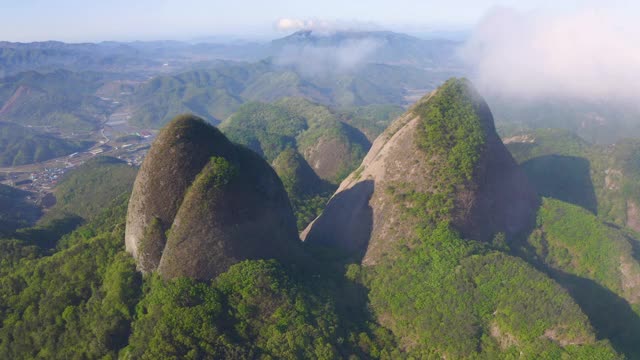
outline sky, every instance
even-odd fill
[[[132,0],[0,0],[0,41],[18,41],[22,42],[52,40],[75,42],[114,40],[187,40],[203,37],[233,37],[251,39],[267,39],[279,37],[284,33],[295,29],[276,24],[330,24],[345,27],[382,29],[413,33],[418,33],[436,30],[462,30],[472,28],[491,9],[497,6],[503,6],[522,11],[570,11],[591,0],[504,0],[500,1],[478,0],[321,0],[312,1],[298,0]],[[620,2],[615,0],[606,3]]]

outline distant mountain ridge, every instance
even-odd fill
[[[196,70],[174,75],[159,76],[143,84],[133,97],[134,110],[131,123],[141,126],[159,127],[169,121],[172,117],[184,112],[190,112],[198,115],[213,123],[220,123],[236,111],[243,103],[251,101],[273,102],[286,97],[302,97],[314,102],[340,109],[373,105],[406,105],[412,101],[408,97],[410,89],[417,90],[421,93],[445,80],[447,73],[430,73],[411,66],[404,66],[377,64],[365,64],[347,73],[319,74],[307,74],[298,70],[294,65],[280,65],[272,60],[266,60],[255,63],[225,63],[208,70]]]
[[[326,34],[310,31],[301,31],[270,42],[240,41],[222,43],[201,41],[192,42],[178,41],[141,41],[127,42],[107,41],[96,43],[66,43],[58,41],[24,43],[1,41],[0,46],[0,77],[6,76],[29,70],[50,71],[61,68],[76,71],[98,71],[119,72],[139,71],[146,72],[146,69],[159,69],[167,62],[183,67],[189,63],[212,61],[218,59],[244,61],[253,61],[278,56],[284,46],[335,46],[345,42],[367,39],[378,41],[384,44],[383,50],[370,62],[429,64],[434,64],[452,60],[452,51],[459,43],[448,40],[425,40],[403,34],[386,31],[339,31]]]
[[[16,166],[39,162],[81,151],[89,148],[94,143],[89,141],[74,141],[63,139],[12,123],[0,121],[0,166]]]
[[[72,128],[76,130],[88,130],[96,128],[98,123],[113,109],[113,104],[100,99],[96,94],[97,90],[106,82],[113,78],[107,74],[92,72],[75,72],[59,69],[51,72],[43,73],[33,71],[23,72],[13,76],[0,78],[0,120],[14,122],[24,125],[33,125],[44,126],[51,125],[61,128]]]
[[[448,67],[461,66],[456,56],[456,49],[460,46],[460,42],[449,40],[426,40],[405,34],[388,31],[332,31],[328,32],[309,30],[301,30],[283,38],[271,41],[271,56],[276,56],[287,48],[294,48],[315,47],[320,49],[324,48],[328,50],[355,45],[364,41],[370,42],[373,47],[372,51],[362,60],[366,63],[397,64],[408,64],[418,66],[431,66]]]

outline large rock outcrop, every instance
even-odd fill
[[[451,79],[439,89],[423,98],[411,109],[392,124],[375,142],[359,168],[343,181],[324,211],[301,235],[308,243],[339,247],[347,251],[361,255],[365,264],[375,264],[380,257],[390,252],[400,240],[412,240],[430,219],[446,219],[467,238],[483,241],[491,241],[497,233],[504,233],[508,238],[533,226],[539,201],[534,191],[496,133],[491,112],[484,101],[466,80]]]
[[[273,170],[260,156],[241,146],[233,144],[215,128],[195,116],[179,116],[163,128],[147,155],[136,180],[129,204],[125,238],[126,248],[136,259],[139,269],[143,272],[157,271],[166,278],[185,276],[200,279],[210,279],[223,272],[232,264],[245,259],[275,258],[289,261],[297,256],[299,247],[295,219],[282,183]]]

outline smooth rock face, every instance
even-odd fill
[[[210,279],[223,272],[232,264],[245,259],[271,258],[290,259],[298,252],[299,247],[295,219],[285,191],[277,175],[264,160],[244,147],[231,143],[218,130],[193,116],[180,116],[168,124],[161,132],[149,152],[139,172],[129,204],[125,237],[126,249],[136,258],[139,270],[146,272],[157,271],[167,278],[183,276],[201,279]]]
[[[337,123],[332,131],[314,140],[313,145],[300,150],[302,155],[318,176],[324,180],[332,182],[344,175],[345,169],[350,169],[359,159],[356,153],[363,154],[370,149],[371,145],[366,137],[356,129],[348,125],[341,123]],[[362,149],[357,153],[355,149]],[[303,134],[303,139],[306,134]]]
[[[359,169],[344,180],[321,216],[308,226],[301,235],[304,241],[325,246],[334,246],[362,256],[362,263],[371,265],[376,263],[380,257],[391,252],[398,241],[415,238],[419,220],[403,214],[403,205],[398,203],[390,189],[399,187],[420,193],[430,192],[434,187],[429,175],[434,170],[428,158],[415,141],[415,135],[422,119],[411,110],[394,122],[374,143]],[[484,100],[480,99],[479,114],[485,134],[485,147],[472,180],[473,186],[455,193],[455,208],[452,215],[452,225],[468,238],[488,242],[498,233],[503,232],[509,237],[527,229],[535,224],[535,216],[539,201],[533,188],[495,132],[492,115]],[[429,101],[431,94],[422,99],[420,103]]]

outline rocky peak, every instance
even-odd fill
[[[167,278],[186,276],[201,279],[209,279],[225,271],[230,265],[245,259],[269,258],[290,259],[298,250],[299,243],[294,216],[282,184],[273,170],[260,156],[241,146],[232,143],[216,129],[197,117],[188,115],[178,117],[165,126],[149,151],[136,180],[129,204],[125,237],[126,249],[136,258],[139,269],[143,272],[157,271]]]
[[[321,216],[302,233],[303,239],[311,243],[338,247],[362,255],[364,264],[374,264],[382,256],[391,252],[394,244],[404,240],[409,243],[419,236],[419,232],[440,221],[447,221],[465,237],[490,242],[497,233],[504,233],[508,238],[526,229],[534,224],[538,200],[525,175],[518,167],[496,133],[492,115],[486,103],[466,79],[451,79],[436,91],[426,96],[399,118],[377,139],[360,167],[344,180]]]

